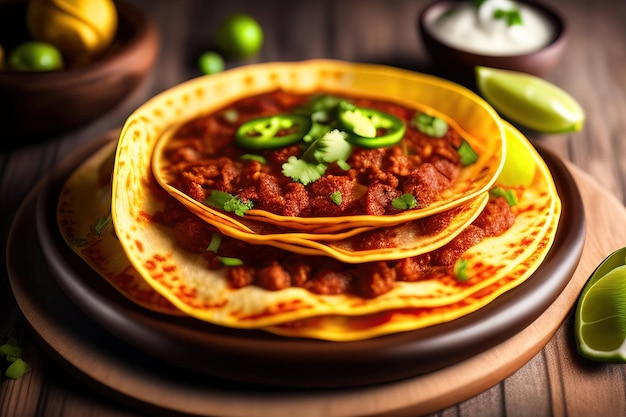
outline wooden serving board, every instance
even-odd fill
[[[232,385],[218,386],[212,381],[152,361],[92,324],[72,305],[62,306],[52,315],[45,307],[51,298],[64,296],[58,287],[38,293],[32,291],[32,285],[50,285],[53,280],[41,264],[20,262],[14,257],[7,257],[10,280],[18,304],[30,324],[57,359],[72,372],[96,388],[137,407],[160,411],[166,416],[173,411],[195,415],[224,417],[309,416],[342,417],[367,415],[412,416],[427,414],[450,406],[480,393],[514,373],[536,355],[554,335],[574,305],[582,288],[595,267],[611,252],[626,245],[626,235],[614,233],[616,225],[626,225],[626,208],[587,175],[572,165],[566,164],[579,188],[585,208],[587,235],[581,260],[571,280],[556,301],[528,327],[510,339],[467,360],[432,373],[396,382],[360,388],[312,390],[279,390],[257,391]],[[32,241],[34,232],[31,226],[11,235],[9,241],[9,255],[18,253]],[[24,225],[32,224],[36,195],[36,189],[26,201],[16,219]],[[72,320],[62,320],[64,315],[76,317]]]

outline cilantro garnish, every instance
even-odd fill
[[[342,196],[340,192],[341,191],[334,191],[330,196],[330,200],[337,205],[341,205],[342,201]]]
[[[93,233],[97,236],[102,236],[102,235],[107,228],[108,226],[112,224],[112,218],[110,212],[108,215],[102,216],[97,219],[95,224],[91,225],[91,229]]]
[[[518,202],[517,197],[514,191],[510,189],[506,190],[500,187],[493,187],[489,192],[491,196],[498,197],[504,197],[507,202],[510,206],[515,206]]]
[[[233,212],[239,216],[243,216],[245,212],[253,207],[252,201],[248,201],[244,202],[237,197],[225,192],[216,190],[212,190],[210,196],[203,201],[204,204],[215,208],[222,209],[227,212]]]
[[[319,179],[325,173],[326,165],[321,163],[312,163],[298,158],[294,156],[290,156],[287,162],[282,165],[282,173],[286,176],[305,185],[307,185]]]
[[[406,193],[399,197],[392,200],[392,205],[395,209],[400,210],[404,210],[409,209],[416,208],[418,204],[416,198],[412,194]]]
[[[493,17],[495,19],[502,19],[506,20],[508,26],[521,25],[523,24],[523,20],[521,16],[520,10],[517,8],[507,10],[503,9],[498,9],[494,10]],[[486,4],[487,0],[473,0],[474,8],[479,9],[485,2]]]
[[[349,169],[349,165],[345,162],[352,152],[352,145],[346,139],[347,135],[343,132],[335,129],[326,133],[320,138],[314,141],[299,158],[292,156],[288,158],[287,162],[282,165],[282,172],[286,176],[305,185],[307,185],[319,179],[324,174],[329,163],[336,162],[345,170]]]
[[[264,165],[268,162],[266,160],[262,155],[252,154],[242,154],[239,158],[240,160],[249,161],[256,161]]]
[[[506,20],[508,26],[521,25],[523,24],[522,18],[519,10],[517,9],[506,10],[500,9],[495,10],[493,15],[494,19],[502,19]]]
[[[329,163],[340,161],[346,161],[352,153],[352,144],[347,141],[347,133],[335,129],[323,135],[319,140],[314,143],[315,147],[315,158],[317,161]]]
[[[89,226],[92,234],[97,237],[101,237],[104,233],[112,224],[112,218],[110,212],[106,215],[98,217],[95,222]],[[90,240],[86,238],[75,237],[70,240],[71,244],[77,247],[82,247],[88,244]]]
[[[6,377],[13,379],[19,378],[29,371],[30,367],[28,363],[21,359],[22,349],[17,343],[17,339],[13,338],[9,338],[8,341],[0,346],[0,356],[9,364],[4,373]]]
[[[467,269],[469,265],[469,261],[465,259],[459,259],[455,262],[454,269],[454,274],[457,280],[462,282],[466,282],[469,278],[468,274]]]
[[[473,150],[471,146],[466,140],[462,140],[461,144],[457,150],[460,157],[460,161],[463,166],[470,165],[474,163],[478,160],[478,154]]]
[[[217,253],[222,241],[221,235],[213,233],[211,237],[211,240],[206,250],[212,252]],[[218,254],[217,259],[225,266],[232,266],[243,265],[243,261],[238,258],[219,256]]]
[[[439,138],[444,136],[448,130],[448,125],[446,121],[440,118],[433,116],[428,115],[424,113],[420,113],[414,117],[414,121],[416,126],[421,132],[426,134],[430,136]]]
[[[331,95],[323,94],[315,96],[306,104],[296,109],[296,113],[310,115],[313,121],[326,124],[332,120],[332,116],[334,112],[341,100],[340,98]]]

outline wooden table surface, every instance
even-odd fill
[[[199,75],[195,62],[198,52],[208,45],[216,22],[230,12],[245,11],[255,15],[265,30],[265,43],[259,54],[249,61],[227,61],[227,68],[257,62],[327,58],[388,64],[436,75],[415,29],[416,16],[429,1],[407,0],[242,1],[134,0],[154,16],[161,36],[160,53],[151,74],[137,90],[113,110],[87,125],[65,135],[28,146],[0,151],[0,239],[4,254],[12,220],[24,198],[40,179],[73,150],[123,124],[126,117],[146,99],[176,84]],[[566,161],[590,183],[614,197],[620,209],[626,201],[626,22],[626,3],[622,0],[545,0],[566,17],[569,30],[569,45],[561,62],[547,78],[571,93],[586,109],[587,119],[581,132],[558,135],[527,134],[533,142],[551,150]],[[624,365],[591,363],[577,356],[573,347],[571,314],[537,355],[507,378],[481,393],[433,414],[439,416],[608,416],[626,416],[626,369]],[[31,372],[16,381],[0,377],[0,416],[13,417],[47,416],[98,417],[147,415],[141,411],[115,401],[105,394],[86,386],[59,366],[41,346],[17,305],[9,284],[7,268],[2,268],[0,279],[0,338],[15,337],[24,349],[24,358],[32,367]],[[614,224],[615,235],[626,236],[626,223]],[[587,209],[606,208],[603,198],[596,198]]]

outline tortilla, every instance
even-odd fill
[[[185,107],[177,107],[175,117],[169,117],[170,110],[146,104],[144,113],[129,122],[146,131],[152,158],[153,173],[161,186],[192,211],[202,213],[202,218],[212,224],[224,223],[235,230],[258,233],[250,222],[266,222],[282,228],[294,229],[312,234],[329,233],[360,227],[394,225],[436,214],[471,200],[489,190],[501,169],[503,161],[502,127],[497,116],[488,105],[470,91],[459,86],[436,78],[387,67],[358,64],[347,64],[321,60],[302,63],[254,66],[254,72],[243,69],[186,83],[166,93],[160,101],[161,105],[179,106],[178,102],[185,102]],[[171,185],[171,162],[164,157],[164,149],[175,145],[176,130],[191,120],[203,115],[225,111],[226,106],[240,99],[279,90],[303,94],[324,92],[336,95],[386,101],[442,118],[479,154],[476,162],[463,168],[451,187],[443,192],[436,200],[418,208],[391,215],[349,215],[332,217],[322,216],[303,217],[290,215],[280,215],[254,208],[247,211],[243,217],[205,206]],[[153,113],[160,114],[159,120],[154,120]],[[218,97],[208,96],[213,92],[220,93]],[[310,239],[320,239],[312,235]],[[239,90],[245,87],[245,93]]]
[[[337,240],[334,235],[330,235],[331,239],[324,239],[326,233],[311,240],[310,234],[301,233],[271,234],[258,235],[242,232],[238,230],[220,222],[210,223],[223,234],[253,244],[262,244],[269,245],[295,253],[306,255],[315,255],[328,256],[340,261],[353,264],[386,260],[401,259],[430,252],[443,246],[461,233],[464,228],[475,220],[485,207],[489,199],[489,193],[484,193],[470,201],[443,213],[438,213],[424,219],[419,219],[384,228],[385,246],[365,249],[357,247],[357,242],[365,240],[377,241],[374,236],[379,235],[382,228],[358,228],[339,234],[345,238]],[[436,229],[426,226],[429,222],[435,222],[436,217],[441,217],[440,221],[446,225]],[[203,211],[198,215],[203,218]]]
[[[554,240],[559,215],[553,217],[552,224],[532,255],[517,264],[506,274],[498,274],[501,278],[487,286],[467,295],[464,299],[450,304],[434,307],[425,307],[394,309],[358,316],[344,316],[340,315],[324,316],[317,316],[267,327],[263,330],[279,335],[288,337],[309,338],[342,342],[368,339],[388,334],[411,331],[451,321],[474,312],[490,303],[502,294],[516,287],[531,277],[547,254]]]
[[[59,197],[57,221],[67,244],[125,297],[145,308],[169,315],[189,315],[218,324],[233,327],[252,327],[288,337],[303,337],[337,341],[361,340],[386,334],[413,330],[449,321],[477,310],[529,278],[542,262],[553,242],[561,213],[561,203],[548,169],[527,139],[510,125],[506,124],[507,140],[520,140],[533,155],[536,163],[536,173],[530,187],[517,190],[520,197],[516,222],[504,235],[487,238],[462,255],[469,262],[468,281],[439,278],[419,283],[401,283],[397,289],[374,300],[359,300],[345,295],[320,297],[310,294],[297,298],[274,298],[281,301],[274,305],[269,291],[251,288],[244,297],[236,291],[226,295],[250,306],[250,310],[232,309],[229,298],[210,316],[204,314],[203,304],[187,302],[196,298],[190,286],[184,291],[174,292],[183,308],[179,310],[171,301],[152,287],[165,277],[157,275],[144,277],[131,264],[120,243],[106,221],[111,209],[111,174],[114,143],[104,147],[81,165],[68,179]],[[167,193],[151,184],[144,189],[154,202],[174,201]],[[193,275],[207,274],[205,266],[191,262],[180,264],[180,269]],[[155,236],[170,242],[173,238],[168,228],[151,224]],[[309,302],[314,311],[298,312],[299,301]],[[291,303],[292,310],[279,310],[282,302]],[[196,260],[192,254],[181,254],[179,259]],[[142,213],[144,221],[150,217],[149,213]],[[176,252],[182,252],[180,248],[172,248]],[[257,298],[249,298],[252,292]]]
[[[154,291],[131,264],[114,232],[111,217],[111,180],[116,146],[116,142],[110,142],[95,153],[78,167],[66,181],[60,193],[57,209],[57,221],[60,232],[69,247],[121,294],[135,303],[150,310],[171,315],[184,315],[181,311],[160,294]]]
[[[245,150],[234,143],[227,143],[225,139],[229,133],[214,132],[216,123],[224,123],[223,132],[230,132],[235,125],[231,122],[223,122],[226,113],[241,114],[238,119],[245,121],[250,117],[273,114],[262,108],[250,113],[242,112],[255,106],[251,103],[267,103],[277,95],[276,104],[289,100],[303,100],[304,95],[277,90],[277,91],[249,97],[210,114],[205,118],[193,121],[203,127],[206,122],[207,132],[200,132],[195,145],[188,136],[192,125],[182,125],[180,134],[174,129],[168,129],[160,138],[154,149],[152,165],[154,174],[160,185],[172,195],[211,224],[218,222],[229,224],[234,230],[249,231],[254,228],[254,223],[266,222],[284,229],[293,229],[310,232],[309,239],[324,240],[316,234],[339,231],[349,228],[372,226],[394,225],[440,213],[473,199],[487,191],[494,181],[503,159],[500,139],[495,140],[495,136],[478,136],[482,132],[472,132],[463,138],[473,149],[478,151],[478,160],[462,168],[457,176],[450,179],[451,183],[448,188],[438,192],[437,198],[429,197],[414,208],[382,215],[359,213],[344,213],[299,215],[273,212],[268,208],[251,208],[243,214],[235,215],[207,205],[196,194],[197,187],[193,188],[193,196],[182,190],[179,182],[194,172],[204,172],[210,176],[203,181],[212,180],[215,174],[213,165],[227,159],[240,166],[247,179],[250,175],[246,163],[239,161],[237,156],[231,156],[236,148],[248,155]],[[410,108],[397,104],[364,100],[376,109],[392,106],[391,111],[407,113],[406,129],[418,132],[411,122],[410,112],[431,114],[435,112],[421,103],[412,103]],[[432,148],[437,139],[433,137],[426,142],[413,143],[406,135],[396,146],[406,155],[420,155],[422,148]],[[180,172],[179,149],[186,149],[182,153],[192,157],[190,172]],[[456,121],[449,116],[439,114],[448,124],[452,133],[460,130]],[[263,163],[263,168],[272,166],[279,171],[283,161],[273,161],[274,156]],[[272,109],[273,112],[295,113],[298,106],[285,109]],[[330,176],[348,176],[348,172],[342,173],[336,172]],[[230,169],[224,182],[229,181],[234,169]],[[224,153],[212,151],[213,146],[218,146]],[[364,184],[358,184],[355,189],[368,189]],[[466,113],[459,111],[459,117],[467,117]],[[210,167],[199,165],[204,160]],[[274,204],[271,209],[277,209],[281,204]],[[234,132],[228,139],[234,142]],[[397,177],[409,177],[406,173]],[[311,96],[320,96],[320,91]],[[286,177],[279,173],[280,180]],[[264,199],[259,197],[258,202],[262,203]],[[300,185],[297,180],[294,185]]]
[[[517,190],[521,202],[516,209],[520,211],[513,228],[500,237],[487,239],[475,246],[464,256],[469,264],[467,281],[461,282],[452,276],[447,279],[434,278],[413,282],[398,282],[394,289],[373,299],[367,299],[350,294],[330,295],[318,295],[300,287],[291,287],[275,292],[252,286],[233,288],[226,282],[227,268],[207,270],[205,255],[184,252],[176,245],[172,230],[153,221],[154,215],[165,208],[164,192],[153,178],[150,165],[151,153],[156,138],[152,137],[154,125],[145,121],[152,115],[164,116],[149,104],[147,108],[132,116],[124,127],[117,149],[113,186],[112,216],[117,236],[133,266],[151,287],[185,313],[198,319],[223,326],[239,328],[258,328],[276,325],[310,317],[327,315],[358,316],[390,310],[409,308],[434,308],[461,302],[473,293],[490,287],[508,274],[523,260],[535,253],[555,216],[558,196],[547,167],[535,151],[537,175],[529,188]],[[445,319],[434,318],[433,323]]]

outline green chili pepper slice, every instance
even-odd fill
[[[372,109],[355,106],[347,102],[341,102],[339,105],[338,120],[341,128],[347,132],[349,136],[347,140],[355,145],[367,148],[378,148],[392,145],[400,141],[403,137],[406,131],[406,127],[403,121],[395,116],[384,112]],[[378,136],[378,129],[383,129],[384,133]]]
[[[312,124],[310,117],[294,114],[287,114],[283,115],[276,115],[253,119],[242,124],[238,129],[235,135],[235,142],[244,148],[260,150],[278,148],[290,145],[299,141],[309,132]]]

